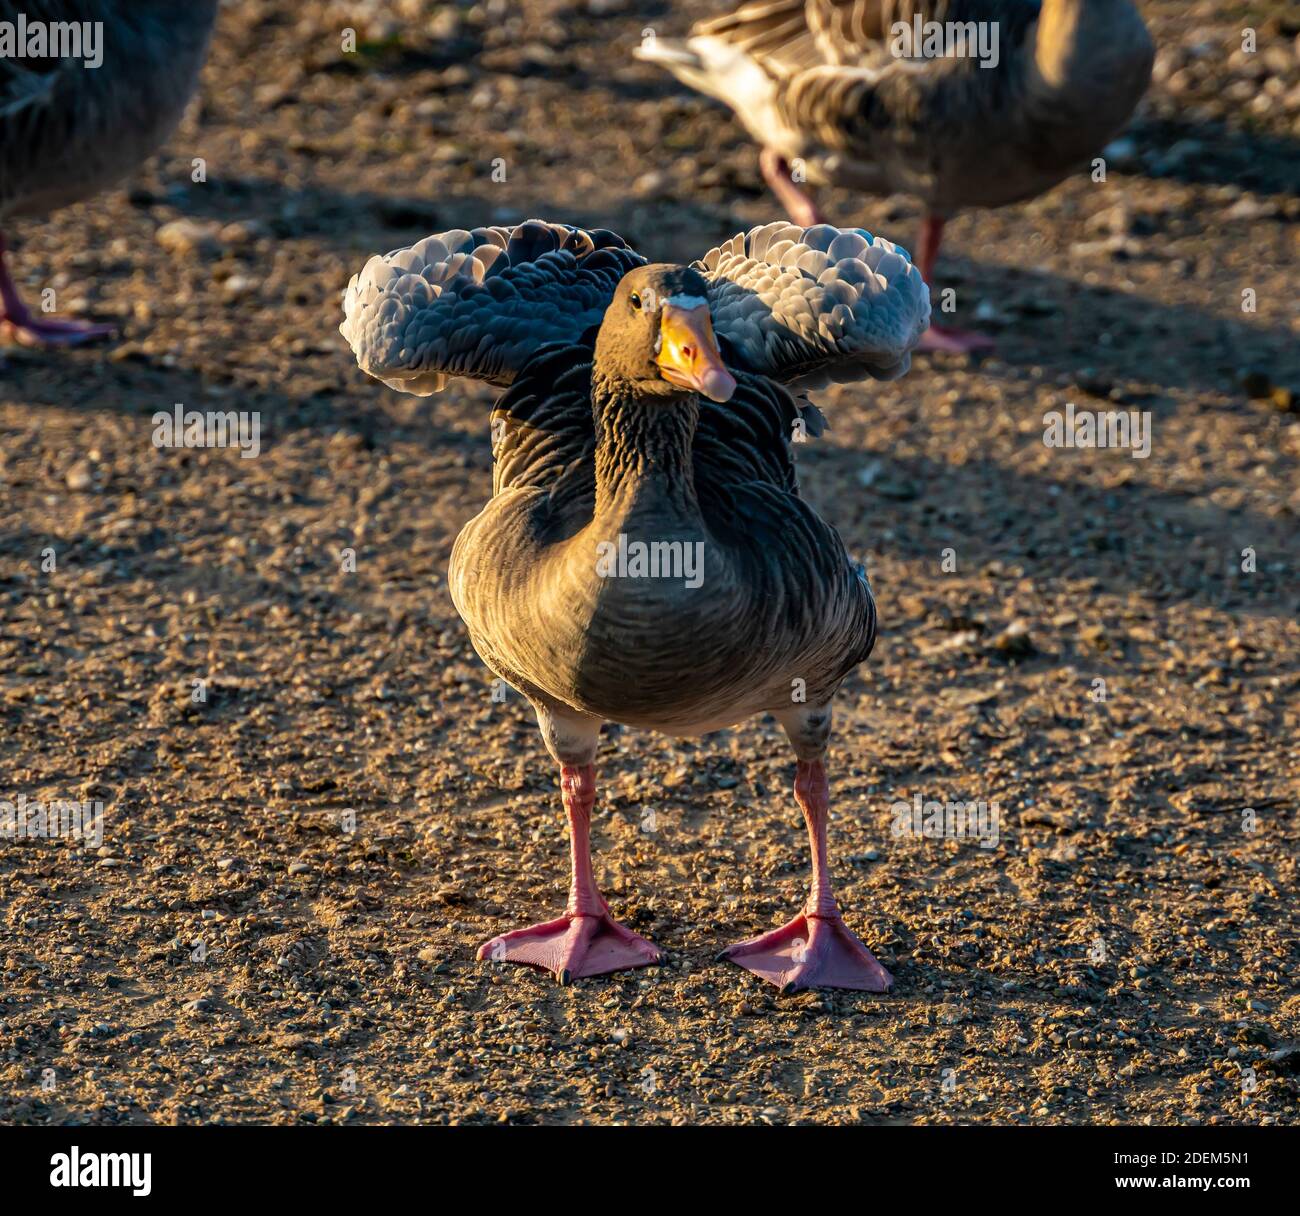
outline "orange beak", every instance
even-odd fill
[[[714,401],[724,402],[730,399],[736,387],[736,380],[724,365],[718,350],[707,305],[687,309],[666,302],[662,309],[660,323],[660,348],[657,361],[663,379],[674,385],[694,390]]]

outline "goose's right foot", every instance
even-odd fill
[[[661,961],[662,953],[658,947],[619,923],[606,911],[593,915],[565,915],[555,920],[500,935],[483,944],[476,955],[481,960],[504,961],[535,966],[552,972],[562,986],[576,979],[654,964]]]
[[[552,972],[563,986],[579,978],[654,964],[663,958],[659,948],[613,919],[593,877],[589,839],[590,817],[595,797],[595,766],[589,763],[561,765],[561,793],[569,824],[572,872],[569,901],[565,914],[557,919],[499,935],[479,946],[477,959],[532,965]]]
[[[8,343],[30,347],[69,347],[112,337],[118,332],[113,325],[85,322],[42,319],[28,313],[24,318],[0,314],[0,338]]]

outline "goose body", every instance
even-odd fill
[[[342,330],[364,370],[394,386],[425,394],[443,387],[448,375],[477,376],[506,388],[493,413],[494,496],[455,542],[449,580],[452,597],[486,666],[532,701],[547,748],[558,763],[573,847],[573,881],[564,917],[486,942],[479,956],[547,967],[563,980],[656,961],[659,950],[613,920],[593,880],[587,839],[600,725],[609,720],[676,735],[697,734],[771,711],[787,730],[799,764],[795,793],[808,821],[814,864],[813,891],[804,913],[786,926],[733,948],[728,957],[784,987],[827,985],[883,990],[890,976],[840,920],[825,867],[827,786],[823,766],[835,690],[875,643],[876,611],[865,575],[833,530],[799,497],[792,445],[824,425],[819,411],[791,393],[833,381],[902,376],[929,318],[928,291],[905,252],[860,230],[771,224],[737,236],[689,267],[648,264],[615,235],[532,221],[517,228],[448,232],[369,262],[348,286]]]
[[[548,348],[527,365],[498,408],[518,426],[540,428],[560,450],[567,478],[509,449],[519,468],[457,540],[449,572],[452,595],[480,654],[493,670],[535,698],[591,716],[675,735],[694,735],[790,705],[793,680],[815,678],[811,696],[828,698],[845,673],[867,657],[874,639],[874,607],[865,577],[845,553],[837,534],[799,498],[789,437],[801,415],[788,391],[743,372],[729,402],[689,404],[667,416],[647,415],[625,401],[593,393],[592,352],[580,346]],[[628,436],[659,451],[659,460],[641,463]],[[607,441],[598,452],[593,395]],[[501,446],[530,442],[513,434]]]
[[[798,223],[817,221],[816,206],[797,182],[841,185],[875,194],[906,193],[919,198],[928,214],[917,257],[928,282],[944,222],[961,209],[997,207],[1031,198],[1054,186],[1097,154],[1130,118],[1149,81],[1155,47],[1131,0],[757,0],[726,16],[699,23],[685,40],[648,39],[636,53],[729,106],[763,149],[764,174]],[[928,45],[947,53],[927,54],[926,34],[939,32],[946,40]]]
[[[83,44],[83,56],[0,57],[0,227],[12,217],[40,217],[69,204],[90,198],[135,169],[165,141],[178,123],[195,88],[217,11],[217,0],[0,0],[0,24],[31,29],[33,23],[75,23],[95,29],[97,66],[88,66],[89,37]],[[3,265],[4,244],[0,236],[0,325],[30,343],[74,341],[106,333],[105,327],[86,327],[32,316],[21,303]]]

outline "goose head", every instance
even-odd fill
[[[698,394],[723,403],[731,398],[737,383],[723,362],[713,330],[706,280],[690,267],[653,264],[637,268],[623,277],[600,325],[595,348],[596,368],[604,378],[631,391],[637,397],[669,405]]]

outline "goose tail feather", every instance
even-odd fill
[[[633,51],[637,58],[658,64],[691,88],[726,104],[742,114],[746,109],[769,105],[775,90],[775,83],[756,61],[743,50],[724,40],[708,36],[694,36],[684,40],[650,38]]]

